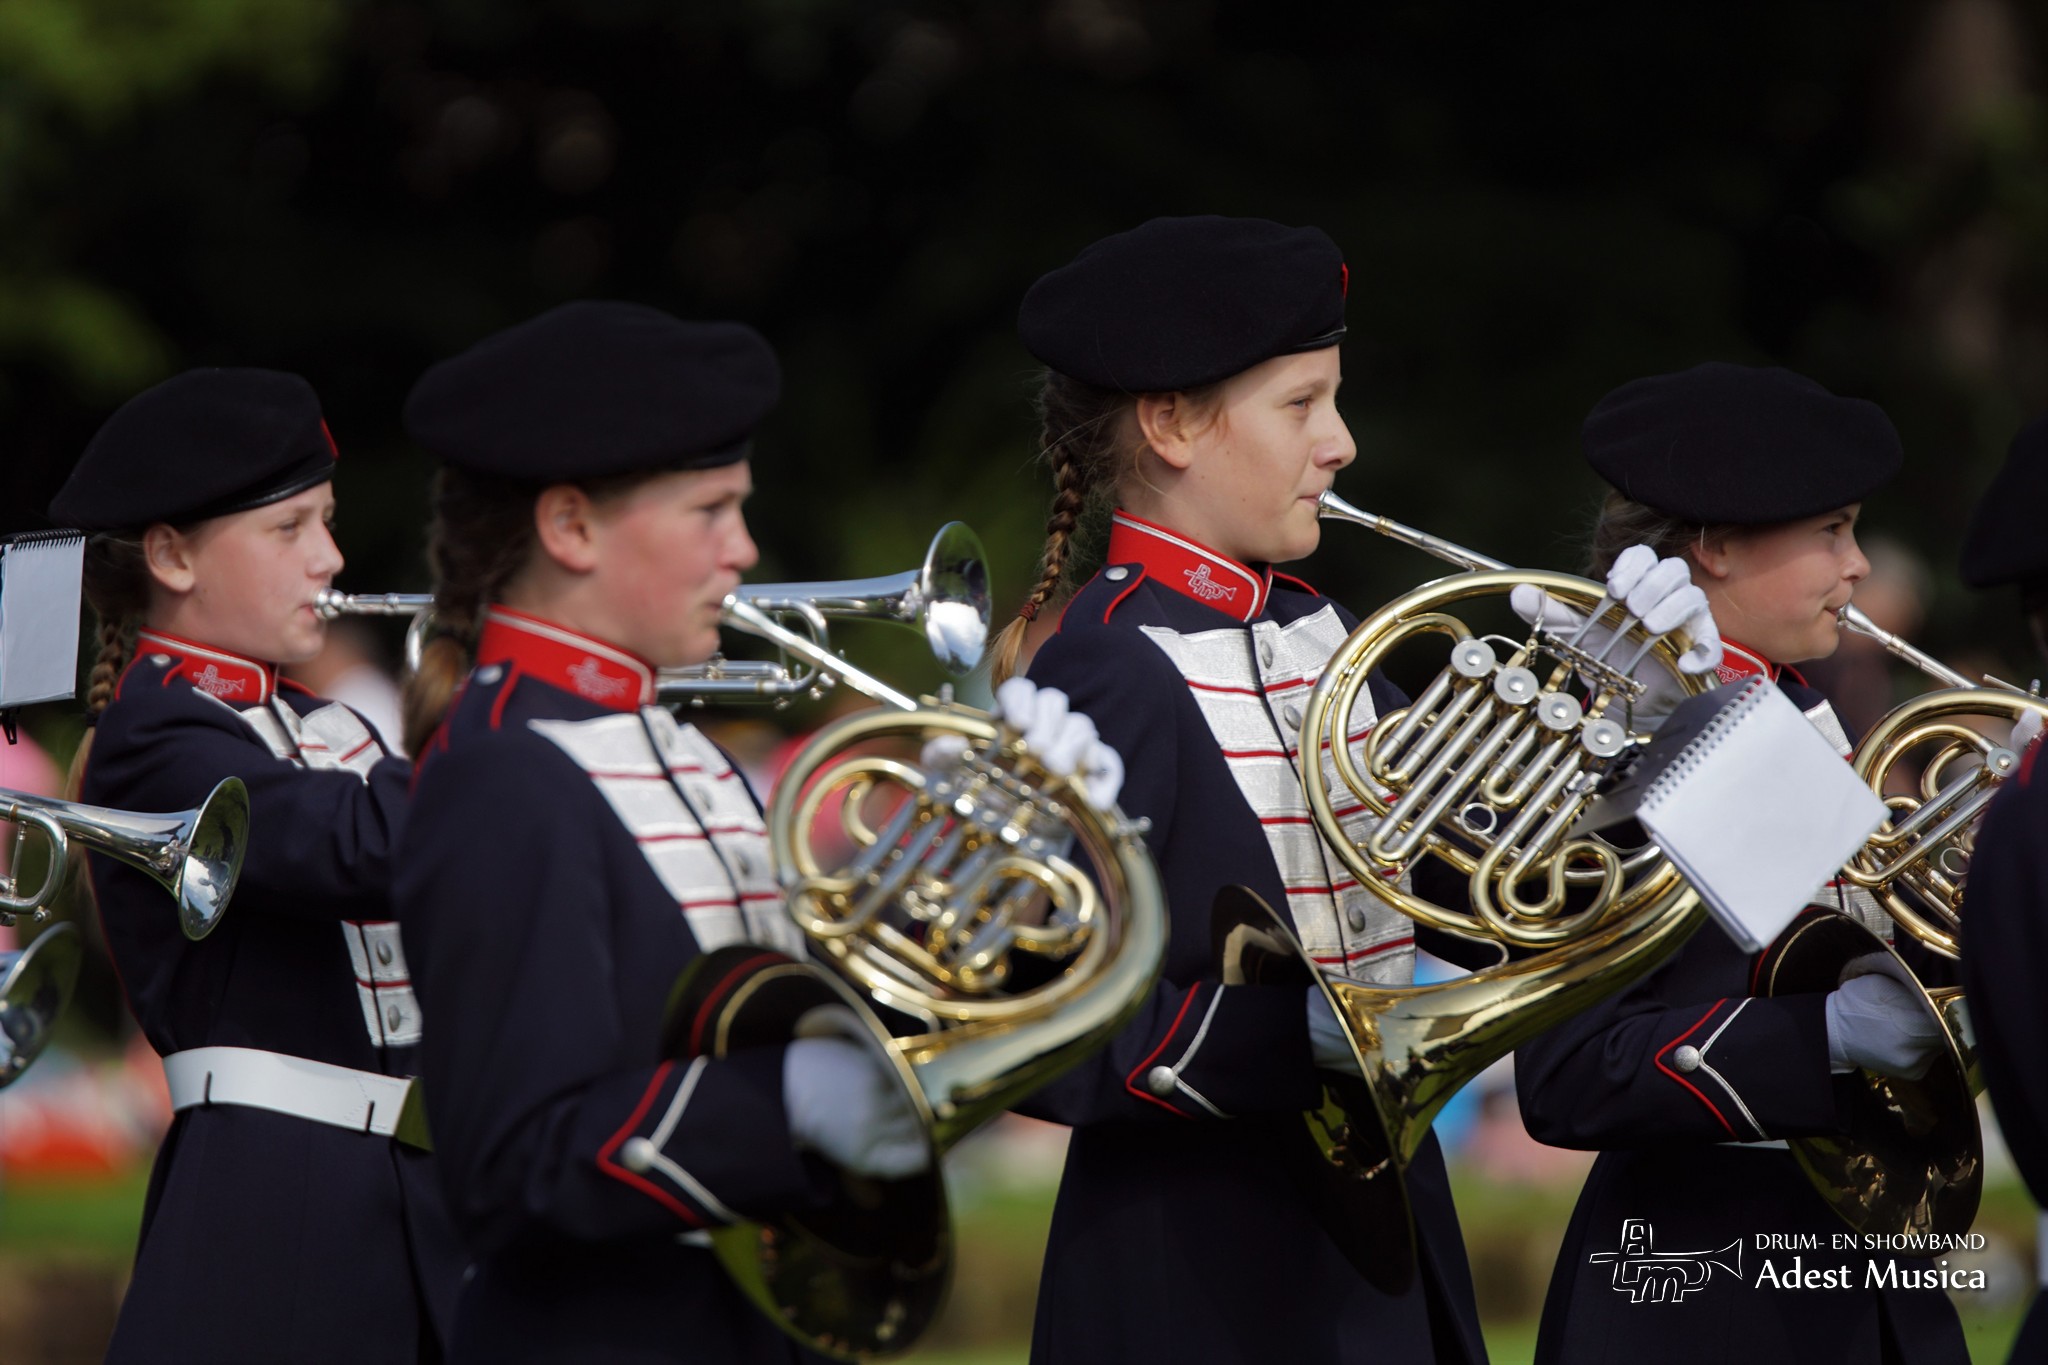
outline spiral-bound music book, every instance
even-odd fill
[[[1722,927],[1747,952],[1766,947],[1835,875],[1886,817],[1885,805],[1790,699],[1766,678],[1754,677],[1688,699],[1675,710],[1632,768],[1590,809],[1578,828],[1601,829],[1632,817],[1640,823],[1699,893]]]
[[[84,536],[73,530],[0,537],[0,710],[73,697],[76,683]]]

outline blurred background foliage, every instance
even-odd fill
[[[1221,211],[1324,225],[1353,268],[1345,404],[1362,452],[1344,487],[1357,501],[1519,562],[1571,565],[1597,492],[1575,449],[1582,413],[1616,383],[1709,358],[1782,363],[1887,406],[1907,439],[1908,472],[1871,505],[1871,524],[1915,544],[1936,568],[1936,608],[1923,637],[1938,652],[1992,642],[2029,669],[2010,603],[1970,600],[1951,572],[1967,510],[2021,419],[2048,406],[2048,213],[2040,10],[2001,0],[1549,8],[1187,0],[966,0],[891,5],[855,0],[9,0],[0,10],[0,516],[31,527],[75,453],[115,403],[191,364],[260,364],[305,372],[321,391],[342,449],[344,587],[420,587],[423,466],[396,420],[407,387],[425,366],[492,330],[571,297],[610,296],[756,323],[785,357],[789,396],[761,440],[754,517],[771,576],[834,576],[907,566],[939,519],[965,517],[988,539],[1005,606],[1027,588],[1045,501],[1013,308],[1031,279],[1095,237],[1161,212]],[[1360,607],[1392,595],[1431,566],[1342,531],[1308,571]]]
[[[1782,0],[1774,5],[1526,6],[1205,0],[5,0],[0,3],[0,530],[30,529],[98,422],[138,389],[189,366],[245,363],[299,371],[315,382],[338,440],[346,589],[419,589],[426,466],[397,420],[407,388],[425,367],[491,331],[573,297],[616,297],[759,325],[784,357],[788,395],[759,441],[752,518],[768,578],[838,577],[908,567],[942,519],[967,519],[987,541],[1005,614],[1031,584],[1049,488],[1034,460],[1033,366],[1012,333],[1015,305],[1032,279],[1095,238],[1160,213],[1221,212],[1320,224],[1345,248],[1352,278],[1344,405],[1362,452],[1341,487],[1352,500],[1516,563],[1573,568],[1599,491],[1576,451],[1582,414],[1622,381],[1712,358],[1787,365],[1890,411],[1909,451],[1905,475],[1871,501],[1867,524],[1917,549],[1933,571],[1923,645],[2025,679],[2040,671],[2010,601],[1966,594],[1952,568],[1970,507],[2021,421],[2048,408],[2048,12],[2013,0]],[[1361,610],[1438,571],[1412,553],[1343,528],[1303,572]],[[1512,1219],[1480,1199],[1467,1221],[1478,1264],[1546,1234],[1516,1292],[1489,1290],[1489,1316],[1527,1317],[1564,1204]],[[846,632],[855,655],[921,683],[915,648]],[[75,721],[48,708],[30,724],[62,758]],[[129,1244],[134,1190],[111,1203],[115,1256]],[[104,978],[79,1014],[111,1022],[119,1005]],[[966,1281],[1029,1287],[1021,1269]]]

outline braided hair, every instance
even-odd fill
[[[112,701],[120,676],[135,653],[137,637],[149,609],[151,582],[143,541],[138,534],[100,534],[88,539],[82,565],[82,591],[96,618],[97,651],[88,676],[85,707],[90,726]],[[73,757],[66,783],[67,799],[77,800],[94,732],[89,728]]]
[[[1038,581],[1016,618],[997,634],[992,652],[991,681],[998,686],[1016,673],[1028,626],[1044,607],[1093,574],[1106,553],[1109,524],[1124,479],[1142,477],[1137,461],[1144,444],[1130,419],[1135,412],[1137,394],[1090,385],[1055,371],[1047,370],[1034,405],[1041,423],[1040,454],[1052,472],[1055,493],[1047,523]],[[1215,409],[1220,395],[1220,383],[1181,395],[1186,406],[1197,413]]]

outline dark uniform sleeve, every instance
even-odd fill
[[[1127,1026],[1105,1047],[1020,1107],[1024,1113],[1071,1125],[1118,1121],[1206,1120],[1312,1108],[1321,1090],[1307,1040],[1306,987],[1224,986],[1213,980],[1174,980],[1162,975]],[[1070,625],[1041,651],[1029,674],[1033,683],[1060,688],[1124,760],[1126,778],[1118,804],[1127,816],[1151,820],[1146,843],[1164,870],[1170,857],[1202,857],[1192,845],[1199,834],[1176,819],[1185,781],[1182,754],[1215,746],[1214,738],[1186,696],[1186,683],[1161,651],[1129,631]],[[1169,904],[1170,934],[1203,946],[1192,956],[1182,944],[1182,958],[1208,957],[1210,905]],[[1232,880],[1226,867],[1218,884]]]
[[[138,811],[169,812],[195,807],[217,783],[233,775],[247,784],[250,801],[250,827],[240,885],[265,894],[237,898],[232,913],[281,913],[313,920],[383,919],[387,914],[394,851],[406,807],[410,770],[402,760],[389,757],[372,769],[367,782],[353,770],[311,770],[274,755],[232,709],[177,682],[153,695],[125,698],[106,713],[87,764],[85,800]],[[132,674],[125,687],[155,681]]]
[[[535,1222],[579,1238],[604,1239],[717,1225],[794,1206],[810,1192],[804,1165],[793,1149],[781,1092],[782,1049],[759,1049],[720,1059],[656,1063],[658,1017],[626,1024],[619,980],[637,965],[617,960],[620,870],[605,867],[605,822],[615,820],[587,779],[543,741],[507,734],[433,756],[421,774],[396,894],[427,1027],[423,1044],[425,1093],[445,1190],[473,1251],[488,1255]],[[620,1066],[618,1060],[645,1056],[647,1064]]]
[[[1987,812],[1973,854],[1964,908],[1965,932],[1962,977],[1993,1107],[2022,1175],[2037,1203],[2048,1207],[2048,1013],[2040,999],[2044,972],[2048,974],[2048,779],[2035,771],[2038,749],[2028,755],[2024,776],[1998,795]]]
[[[1533,1136],[1549,1145],[1588,1149],[1623,1148],[1692,1141],[1751,1141],[1840,1131],[1837,1094],[1829,1068],[1823,993],[1764,998],[1744,995],[1748,960],[1710,921],[1662,969],[1523,1046],[1516,1053],[1517,1091],[1525,1123]]]

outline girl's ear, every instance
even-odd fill
[[[598,529],[591,500],[583,489],[567,484],[547,486],[536,498],[534,508],[536,538],[542,552],[566,570],[579,574],[591,572],[596,566],[598,551]]]
[[[1725,530],[1712,530],[1703,528],[1691,547],[1691,557],[1696,568],[1710,578],[1724,580],[1729,577],[1733,567],[1731,540],[1735,533]]]
[[[1186,471],[1193,461],[1192,425],[1189,420],[1189,405],[1183,393],[1143,394],[1136,401],[1136,416],[1143,443],[1168,466],[1178,471]]]
[[[142,540],[145,563],[154,582],[170,593],[182,596],[192,591],[196,581],[191,539],[188,535],[165,523],[158,523],[150,526],[144,533]]]

